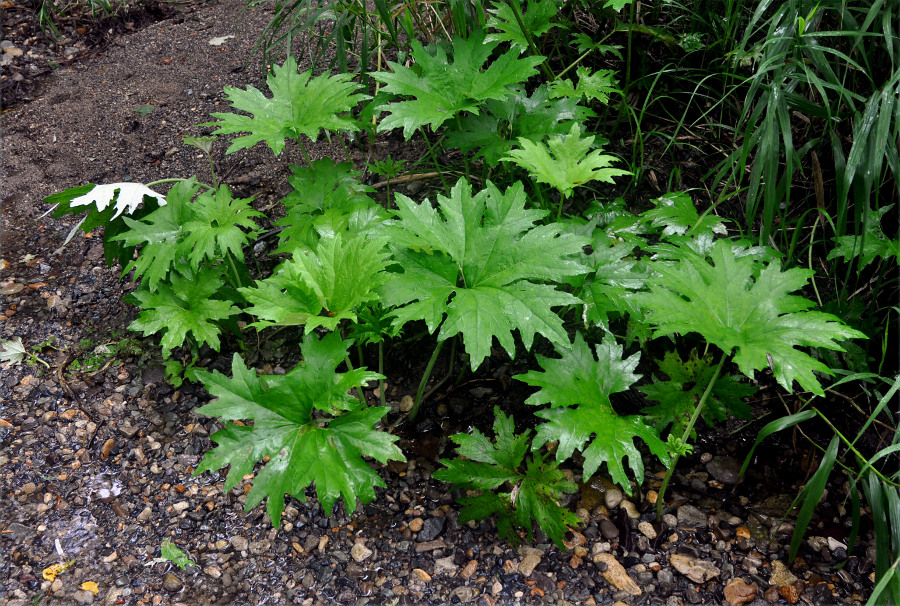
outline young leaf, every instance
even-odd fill
[[[233,199],[229,187],[222,185],[213,193],[205,192],[199,195],[191,206],[192,219],[184,224],[183,229],[187,235],[178,250],[187,257],[195,271],[204,259],[221,259],[231,255],[236,259],[243,261],[244,255],[242,248],[248,243],[248,236],[257,234],[256,225],[252,218],[264,215],[250,208],[251,199]]]
[[[277,156],[284,149],[286,137],[298,139],[302,134],[315,141],[321,130],[336,132],[356,131],[360,128],[352,118],[339,116],[369,97],[358,92],[362,86],[352,81],[353,74],[321,75],[311,79],[311,69],[299,74],[296,60],[290,55],[282,66],[274,66],[266,79],[273,98],[267,98],[262,92],[251,86],[244,90],[232,87],[224,87],[233,108],[252,114],[253,117],[231,113],[213,113],[212,116],[222,121],[203,124],[219,128],[211,134],[251,133],[235,139],[227,150],[226,155],[250,147],[264,140]]]
[[[455,36],[452,41],[452,62],[440,46],[423,47],[417,40],[411,41],[414,69],[389,61],[392,72],[376,72],[371,75],[384,84],[383,90],[394,95],[413,97],[412,100],[392,102],[375,108],[389,113],[378,126],[378,131],[388,131],[402,126],[405,138],[409,139],[416,129],[427,124],[436,129],[462,111],[478,114],[481,103],[489,99],[504,99],[512,93],[507,87],[524,81],[536,73],[536,66],[543,62],[543,57],[518,58],[518,50],[512,49],[494,60],[482,71],[483,66],[498,43],[485,41],[485,32],[477,30],[464,39]]]
[[[656,325],[654,336],[696,332],[727,354],[734,352],[734,360],[745,375],[752,378],[755,372],[773,365],[776,381],[790,392],[795,380],[805,389],[821,396],[825,393],[813,371],[832,374],[832,370],[796,347],[807,346],[843,351],[839,341],[855,338],[867,338],[864,334],[845,325],[836,317],[825,313],[809,311],[814,302],[790,293],[804,287],[814,271],[797,268],[782,271],[776,261],[770,262],[760,269],[752,255],[737,256],[728,240],[718,240],[710,248],[709,261],[686,246],[681,247],[682,253],[679,262],[661,261],[653,263],[652,268],[658,274],[649,281],[650,292],[635,295],[651,313],[649,321]]]
[[[140,183],[111,183],[113,184],[96,185],[88,192],[72,199],[69,203],[69,207],[73,208],[88,205],[94,205],[99,212],[104,211],[107,206],[115,202],[115,211],[111,219],[115,219],[123,213],[131,215],[142,203],[146,197],[156,201],[158,205],[162,206],[166,204],[165,197]]]
[[[618,159],[612,156],[605,155],[598,149],[588,153],[595,136],[581,137],[580,125],[575,123],[566,136],[550,138],[547,144],[533,142],[525,138],[519,138],[520,149],[512,149],[502,160],[513,162],[528,171],[537,180],[555,187],[565,197],[571,196],[576,186],[595,180],[612,183],[615,176],[633,174],[621,169],[609,168],[610,164]]]
[[[578,78],[577,86],[569,79],[555,81],[551,86],[550,91],[551,97],[566,97],[578,100],[582,99],[595,100],[605,105],[609,100],[610,95],[621,92],[614,77],[615,72],[611,70],[602,70],[592,73],[589,67],[579,66],[576,71]]]
[[[496,438],[493,443],[476,428],[472,434],[458,434],[451,437],[457,444],[458,459],[441,459],[446,468],[437,471],[433,474],[436,479],[450,483],[462,489],[486,491],[479,496],[460,499],[460,522],[485,519],[493,515],[498,515],[497,525],[501,536],[514,544],[520,543],[516,528],[525,528],[531,541],[532,520],[536,522],[561,549],[567,524],[576,525],[581,522],[579,518],[557,504],[563,494],[575,492],[576,486],[568,481],[553,461],[548,462],[537,452],[526,463],[525,456],[528,450],[528,433],[515,435],[513,418],[495,407],[494,433]],[[506,483],[513,484],[513,492],[495,494],[490,491]]]
[[[610,395],[627,389],[640,377],[633,372],[638,363],[640,352],[622,360],[623,349],[611,335],[596,346],[597,360],[580,334],[576,333],[574,344],[570,348],[561,350],[561,359],[551,359],[538,356],[543,372],[532,371],[516,376],[517,380],[542,388],[526,400],[527,404],[537,405],[548,403],[552,406],[535,414],[549,422],[539,426],[533,445],[559,440],[556,457],[558,461],[568,459],[576,449],[582,450],[584,477],[590,477],[604,461],[612,479],[631,495],[630,484],[622,463],[626,457],[638,483],[643,483],[644,471],[641,454],[634,445],[634,438],[640,438],[663,463],[667,464],[669,457],[665,444],[654,429],[646,425],[640,416],[619,417],[610,401]]]
[[[388,256],[382,240],[368,240],[361,236],[345,235],[338,232],[321,239],[315,251],[297,250],[290,261],[283,264],[275,275],[258,282],[256,287],[238,289],[252,305],[247,311],[261,319],[252,326],[261,327],[276,325],[304,325],[307,334],[319,327],[334,330],[342,320],[357,321],[356,308],[378,298],[376,290],[388,277],[384,272]]]
[[[494,8],[489,10],[492,16],[488,19],[487,26],[500,31],[496,33],[489,33],[485,38],[485,42],[508,42],[522,52],[528,48],[528,42],[525,34],[520,26],[511,6],[505,2],[501,2]],[[522,20],[526,29],[535,40],[558,25],[551,22],[559,10],[554,0],[529,0],[526,11],[521,14]]]
[[[337,333],[329,333],[320,340],[314,335],[307,335],[301,347],[303,362],[284,376],[258,376],[246,367],[238,355],[234,354],[230,379],[218,372],[197,371],[197,375],[216,400],[198,409],[201,414],[220,417],[224,421],[253,420],[253,427],[229,423],[211,439],[219,445],[206,455],[194,475],[230,465],[224,489],[230,490],[246,475],[252,473],[257,460],[270,457],[256,476],[246,504],[247,511],[268,497],[267,510],[274,525],[279,526],[286,493],[305,502],[305,489],[314,483],[318,499],[329,516],[336,500],[343,496],[347,511],[353,511],[358,500],[366,504],[375,498],[374,486],[385,486],[384,482],[362,457],[369,456],[384,464],[390,459],[404,461],[402,453],[394,444],[397,438],[372,427],[388,410],[380,407],[360,408],[359,402],[347,390],[369,381],[381,379],[382,375],[359,369],[346,373],[337,373],[336,369],[345,359],[350,342],[341,340]]]
[[[163,356],[167,357],[172,349],[182,345],[189,332],[198,344],[206,343],[217,352],[220,346],[218,321],[224,320],[241,312],[231,302],[211,298],[224,284],[221,273],[213,269],[202,269],[197,272],[190,272],[186,278],[173,272],[169,283],[160,283],[156,292],[140,289],[131,294],[136,305],[143,309],[128,328],[142,333],[146,336],[162,332],[161,344]]]
[[[525,138],[537,144],[548,136],[566,134],[575,122],[583,121],[595,115],[593,111],[578,105],[577,99],[549,99],[547,86],[540,86],[529,96],[523,87],[511,87],[512,94],[502,101],[490,100],[483,103],[484,111],[477,115],[467,114],[459,119],[459,130],[449,130],[447,145],[467,152],[477,149],[476,157],[483,156],[490,166],[495,167],[503,156],[513,149],[518,138]]]
[[[165,280],[171,268],[179,259],[181,253],[178,244],[183,233],[183,227],[191,218],[190,202],[199,187],[194,180],[190,179],[176,184],[167,194],[167,203],[140,220],[123,217],[129,229],[113,237],[113,241],[120,241],[131,247],[142,246],[140,257],[129,262],[123,271],[123,275],[134,269],[134,280],[144,277],[150,290],[155,291],[161,281]]]
[[[636,388],[650,399],[660,404],[642,409],[651,425],[661,432],[671,424],[670,433],[675,436],[683,435],[686,427],[715,371],[715,366],[709,357],[700,358],[694,349],[685,361],[676,351],[667,352],[663,360],[657,360],[659,370],[670,378],[665,381],[659,381]],[[758,392],[757,388],[738,381],[726,373],[717,379],[701,414],[703,418],[710,427],[727,419],[729,414],[740,419],[752,419],[752,409],[742,400]]]
[[[171,562],[183,570],[189,565],[194,566],[196,565],[189,557],[187,553],[186,553],[176,546],[174,544],[169,538],[165,538],[160,547],[161,559]]]
[[[640,216],[651,220],[651,225],[656,228],[662,227],[662,236],[681,235],[693,236],[703,234],[710,234],[727,235],[727,230],[724,224],[727,220],[710,213],[700,216],[689,195],[683,192],[675,192],[666,194],[654,200],[656,207],[646,211]]]
[[[494,337],[511,356],[516,352],[512,331],[518,329],[526,348],[530,348],[535,334],[539,332],[556,344],[568,342],[561,318],[550,308],[578,302],[573,296],[555,289],[549,282],[586,271],[576,259],[588,239],[569,234],[561,234],[560,224],[533,226],[545,211],[526,210],[523,188],[517,183],[502,193],[492,183],[473,196],[468,182],[461,180],[452,189],[449,197],[438,196],[439,211],[426,202],[418,204],[402,195],[397,196],[399,220],[389,233],[394,259],[403,271],[392,278],[381,290],[384,303],[394,307],[398,325],[418,319],[424,320],[432,332],[442,326],[437,339],[444,340],[460,332],[474,369],[487,357]]]
[[[864,236],[841,236],[834,239],[835,245],[827,257],[828,261],[840,257],[846,262],[855,257],[860,257],[859,268],[862,269],[871,263],[877,258],[889,259],[893,257],[900,260],[900,239],[891,240],[883,233],[881,225],[881,219],[894,205],[890,204],[876,210],[868,209],[864,217]]]

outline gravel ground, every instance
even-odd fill
[[[125,329],[136,313],[120,299],[131,287],[104,265],[100,236],[80,237],[60,247],[74,222],[47,218],[43,197],[82,182],[142,181],[206,173],[205,159],[179,143],[181,134],[204,134],[196,125],[224,108],[222,86],[260,85],[259,63],[241,70],[255,38],[271,14],[264,11],[244,13],[238,0],[186,6],[178,15],[113,40],[107,52],[59,68],[34,100],[4,113],[0,338],[18,338],[46,364],[4,364],[0,388],[2,551],[0,604],[334,603],[573,603],[678,604],[863,603],[872,590],[872,537],[865,527],[860,545],[848,554],[844,479],[836,476],[793,566],[785,565],[791,525],[778,525],[797,489],[783,472],[794,452],[769,453],[735,489],[737,442],[710,440],[705,453],[682,460],[660,524],[653,517],[657,475],[633,498],[597,479],[584,483],[570,505],[584,521],[561,551],[539,535],[535,543],[515,549],[498,539],[493,523],[458,525],[457,510],[446,486],[430,478],[444,442],[409,436],[402,442],[410,462],[377,468],[387,484],[375,502],[348,514],[339,507],[328,518],[316,503],[289,501],[281,530],[272,528],[262,506],[243,512],[251,477],[226,494],[221,473],[191,477],[217,424],[192,412],[210,397],[197,386],[168,386],[151,344],[132,340]],[[289,149],[277,160],[263,147],[223,157],[217,154],[218,174],[242,196],[255,195],[260,209],[271,209],[284,192],[288,163],[299,162],[299,150]],[[476,388],[463,395],[472,409],[508,402],[518,394]],[[183,569],[158,559],[164,539],[184,550],[195,564]],[[375,154],[415,158],[418,151],[389,138],[377,143]],[[263,349],[256,366],[278,369],[281,354]],[[342,153],[322,143],[309,149],[314,157]],[[54,579],[45,573],[51,565],[74,562]],[[149,103],[154,111],[142,118],[133,110]],[[433,411],[436,426],[454,411]],[[362,167],[366,152],[353,150],[355,162]],[[210,365],[223,371],[222,359],[210,359]],[[217,47],[209,41],[233,35]]]

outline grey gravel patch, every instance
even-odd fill
[[[692,505],[681,505],[677,511],[677,521],[679,526],[690,528],[702,529],[707,527],[707,515],[698,508]]]

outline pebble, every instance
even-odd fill
[[[258,541],[253,541],[249,543],[248,547],[250,554],[255,555],[259,555],[264,554],[269,552],[270,548],[270,542],[265,539]]]
[[[182,501],[172,505],[173,511],[177,514],[181,514],[190,507],[190,503],[186,501]]]
[[[619,529],[609,520],[604,518],[599,521],[599,526],[600,532],[603,537],[608,540],[612,540],[618,538],[619,534]]]
[[[422,528],[424,523],[422,519],[417,517],[410,521],[408,525],[409,529],[413,532],[419,532]]]
[[[604,494],[604,504],[608,509],[612,510],[619,506],[624,499],[624,495],[621,489],[615,486],[607,488]]]
[[[222,575],[221,569],[217,566],[208,566],[203,569],[205,574],[215,579],[219,579]]]
[[[399,404],[399,408],[401,412],[407,412],[411,411],[414,405],[414,401],[413,397],[409,395],[406,395],[401,398],[401,400]]]
[[[677,511],[677,519],[678,525],[684,527],[702,529],[707,527],[707,518],[706,514],[696,507],[692,505],[681,505]]]
[[[248,550],[249,543],[248,539],[241,536],[235,536],[230,538],[230,543],[234,550],[240,552]]]
[[[473,576],[477,569],[478,565],[478,560],[472,560],[467,563],[465,567],[460,571],[459,576],[464,579],[468,579]]]
[[[456,573],[459,567],[455,564],[453,555],[442,558],[435,559],[434,574],[437,575],[444,575],[451,576]]]
[[[754,584],[749,584],[740,578],[736,578],[729,580],[723,591],[726,601],[732,606],[739,606],[750,602],[754,600],[758,591],[758,587]]]
[[[463,585],[455,588],[450,593],[450,603],[467,603],[472,601],[479,597],[479,591],[473,587]]]
[[[725,484],[736,485],[740,478],[739,474],[741,466],[740,462],[733,458],[728,456],[715,456],[706,465],[706,469],[714,479]]]
[[[373,554],[372,550],[368,548],[362,543],[357,542],[351,547],[350,554],[354,561],[358,563],[362,562],[368,558]]]
[[[416,568],[412,570],[412,574],[418,579],[423,582],[429,582],[432,580],[432,576],[424,570],[420,568]]]
[[[769,580],[769,584],[776,587],[780,587],[795,584],[798,579],[788,568],[784,563],[779,560],[772,560],[772,572]]]
[[[533,553],[527,553],[519,563],[517,568],[518,572],[525,577],[529,577],[542,559],[540,555]]]
[[[800,592],[798,588],[794,585],[785,585],[779,587],[779,592],[780,596],[786,600],[788,604],[795,604],[799,601],[800,597]]]
[[[184,584],[179,577],[172,573],[166,573],[163,579],[162,585],[165,590],[171,592],[178,592],[183,588]]]
[[[670,558],[670,564],[680,573],[686,576],[696,583],[704,583],[719,576],[721,572],[715,565],[708,561],[680,554],[673,554]]]
[[[646,521],[641,521],[638,525],[638,530],[643,534],[649,539],[652,540],[657,537],[657,533],[653,526],[650,522]]]
[[[437,517],[431,517],[424,521],[421,529],[418,533],[416,540],[419,542],[429,542],[435,540],[443,531],[445,526],[446,518],[442,516]]]
[[[141,522],[145,522],[149,520],[152,516],[153,512],[151,507],[147,506],[137,515],[137,520]]]
[[[621,503],[622,508],[630,519],[640,519],[640,514],[637,509],[636,505],[632,502],[624,499]]]
[[[627,592],[633,596],[638,596],[643,593],[634,580],[630,578],[622,565],[613,555],[606,553],[599,553],[593,557],[593,561],[598,568],[605,579],[612,585],[618,589]]]

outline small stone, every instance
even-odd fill
[[[796,586],[792,585],[785,585],[779,587],[779,595],[786,600],[788,604],[795,604],[799,601],[800,597],[800,591]]]
[[[430,582],[432,579],[431,575],[422,569],[418,568],[412,569],[412,574],[418,579],[422,582]]]
[[[680,573],[686,576],[696,583],[704,583],[713,578],[718,577],[721,571],[711,562],[679,554],[675,554],[670,557],[670,564]]]
[[[21,492],[25,494],[29,495],[34,493],[37,489],[36,484],[32,482],[28,482],[22,486]]]
[[[750,602],[755,599],[758,589],[755,584],[749,584],[740,578],[734,578],[727,583],[724,589],[724,596],[727,602],[732,606],[739,606]]]
[[[769,581],[770,586],[780,587],[788,585],[792,585],[797,582],[797,578],[788,568],[784,563],[778,560],[772,560],[772,572]]]
[[[247,550],[249,545],[249,540],[241,536],[234,536],[230,538],[230,543],[234,550],[239,552]]]
[[[250,554],[255,555],[261,555],[269,552],[270,548],[270,541],[264,539],[260,541],[253,541],[249,543],[248,547]]]
[[[404,395],[399,404],[399,408],[401,412],[407,412],[411,411],[414,405],[414,401],[413,397],[409,395]]]
[[[764,593],[764,598],[768,603],[773,604],[779,600],[779,593],[778,588],[773,586],[766,589]]]
[[[215,579],[219,579],[222,575],[221,569],[217,566],[208,566],[203,569],[205,574]]]
[[[828,547],[831,551],[835,551],[839,549],[847,550],[847,545],[843,543],[832,537],[828,537],[827,540]]]
[[[638,524],[638,530],[643,534],[649,539],[652,540],[657,537],[657,533],[653,526],[649,521],[643,521]]]
[[[598,567],[604,577],[608,582],[619,590],[625,591],[634,596],[642,595],[642,591],[633,580],[629,577],[624,568],[613,555],[606,553],[599,553],[593,557],[593,561]]]
[[[621,504],[624,499],[624,495],[621,489],[614,486],[607,489],[604,494],[604,504],[609,510],[613,510]]]
[[[604,539],[611,540],[618,538],[619,534],[619,528],[608,519],[604,518],[600,520],[598,525],[600,532]]]
[[[178,592],[183,588],[184,584],[179,577],[172,573],[166,573],[163,579],[162,585],[165,590],[171,592]]]
[[[529,577],[541,560],[541,556],[534,553],[527,553],[519,563],[517,568],[518,572],[525,577]]]
[[[147,506],[138,514],[137,519],[140,522],[145,522],[149,520],[152,516],[153,512],[151,507]]]
[[[693,505],[681,505],[677,511],[677,517],[678,525],[687,528],[695,528],[699,529],[706,528],[707,524],[707,516],[703,512]]]
[[[751,535],[750,531],[747,527],[743,526],[738,526],[735,531],[736,537],[739,539],[750,539]]]
[[[410,521],[408,525],[410,531],[414,532],[418,532],[422,529],[424,522],[421,518],[417,517]]]
[[[440,516],[438,517],[432,517],[424,521],[423,525],[416,538],[417,542],[428,542],[434,540],[443,532],[446,521],[446,517]]]
[[[8,46],[3,48],[4,53],[14,57],[22,56],[24,51],[14,46]]]
[[[467,564],[459,574],[460,577],[464,579],[468,579],[473,576],[477,569],[478,564],[477,560],[470,560]]]
[[[472,601],[479,597],[480,594],[478,590],[473,587],[464,585],[454,588],[450,593],[450,603],[467,603]]]
[[[455,564],[453,555],[442,558],[435,559],[434,574],[437,575],[443,575],[452,576],[458,570],[458,566]]]
[[[741,465],[736,459],[726,456],[715,456],[706,465],[706,469],[714,479],[725,484],[737,484],[741,476],[739,476]]]
[[[186,501],[181,501],[172,505],[173,510],[175,513],[177,515],[182,513],[190,507],[190,503]]]
[[[631,519],[636,519],[640,518],[640,514],[637,509],[635,504],[632,502],[624,499],[621,503],[621,508],[625,511],[628,518]]]
[[[374,552],[361,543],[355,543],[350,550],[350,554],[354,561],[359,563],[365,560],[370,557]]]

